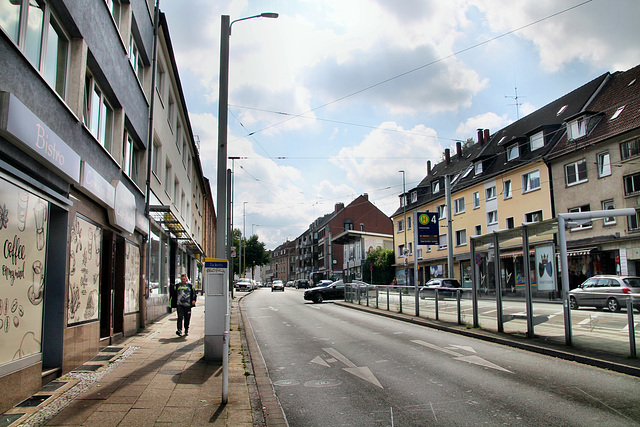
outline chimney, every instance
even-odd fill
[[[462,144],[459,140],[456,144],[457,157],[460,159],[461,157],[462,159]]]
[[[490,133],[489,129],[484,129],[484,138],[483,138],[485,143],[488,142],[489,142],[490,137]]]
[[[483,140],[483,129],[477,129],[477,142],[481,145],[483,145],[484,141]]]
[[[429,159],[427,162],[427,175],[430,175],[431,169],[431,162]]]
[[[450,150],[451,149],[447,148],[445,150],[445,158],[446,164],[449,164],[450,162]]]
[[[337,213],[343,209],[344,209],[344,203],[336,203],[335,206],[335,213]]]
[[[368,193],[364,193],[363,196],[365,199],[365,200],[369,200]]]

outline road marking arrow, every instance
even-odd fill
[[[463,361],[469,363],[507,372],[512,373],[512,372],[508,370],[490,362],[478,356],[464,356],[451,350],[420,340],[412,340],[413,343],[417,344],[436,350],[443,352],[454,357],[455,360]],[[467,349],[463,346],[456,346],[455,347]],[[475,352],[472,348],[472,352]]]
[[[330,367],[330,365],[323,359],[319,356],[317,356],[310,362],[318,364],[323,366]]]
[[[358,367],[346,357],[336,350],[332,348],[323,348],[323,350],[348,367],[343,369],[343,370],[364,380],[378,387],[383,388],[383,387],[368,367]]]

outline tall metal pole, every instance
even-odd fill
[[[249,203],[245,201],[244,203],[243,201],[243,231],[240,244],[240,249],[242,253],[243,250],[243,246],[242,242],[243,238],[246,241],[246,204]],[[241,270],[240,273],[241,277],[243,276],[246,268],[246,242],[245,243],[245,250],[242,257],[242,261],[240,265]]]
[[[453,247],[452,224],[452,218],[451,195],[451,184],[450,180],[451,176],[447,174],[445,177],[446,210],[447,212],[447,240],[448,238],[447,246],[448,278],[454,278],[453,257]]]
[[[406,200],[405,177],[405,170],[401,170],[398,172],[402,173],[403,181],[403,194],[401,199],[403,207],[403,212],[404,244],[404,248],[403,253],[404,257],[405,277],[405,286],[409,286],[408,269],[408,253],[407,238],[407,228],[406,205]]]
[[[221,15],[221,22],[219,96],[218,127],[218,148],[217,171],[217,211],[216,234],[215,257],[221,259],[228,259],[226,252],[226,191],[227,183],[226,179],[227,157],[228,90],[229,56],[230,18],[228,15]]]

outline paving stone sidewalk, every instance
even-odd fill
[[[1,416],[0,426],[96,426],[100,427],[119,426],[197,426],[204,425],[227,426],[255,426],[249,387],[251,369],[246,364],[240,327],[237,300],[233,300],[231,318],[228,393],[228,402],[222,405],[223,369],[221,364],[209,363],[204,360],[204,299],[200,298],[192,313],[190,333],[188,337],[179,337],[175,335],[177,316],[175,312],[166,316],[139,333],[103,350],[91,361],[46,386],[23,406],[16,406]],[[259,414],[255,425],[261,425]]]

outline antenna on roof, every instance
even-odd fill
[[[519,98],[517,90],[517,85],[515,88],[515,96],[505,96],[505,98],[510,98],[515,100],[515,103],[513,104],[507,104],[510,106],[516,105],[517,120],[519,120],[519,106],[522,105],[522,104],[518,102]]]

